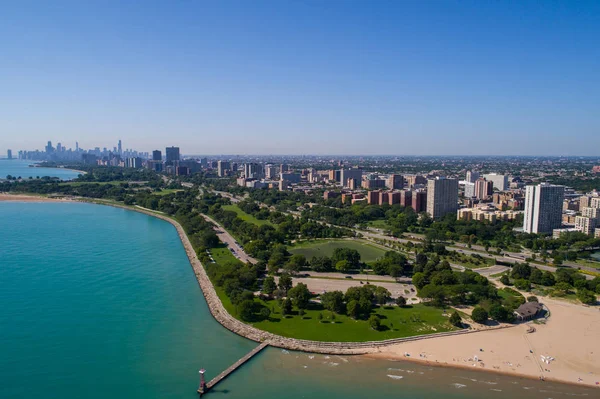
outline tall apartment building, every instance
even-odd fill
[[[388,201],[389,205],[399,204],[400,203],[401,193],[399,192],[389,192],[388,195]]]
[[[493,194],[493,182],[480,178],[475,182],[474,189],[475,194],[474,196],[478,199],[486,199]]]
[[[12,150],[8,149],[7,152],[7,159],[12,160]]]
[[[424,191],[413,191],[412,193],[411,204],[412,208],[418,213],[426,211],[427,207],[427,203],[428,193]]]
[[[274,179],[277,177],[279,170],[280,169],[276,166],[271,164],[269,164],[265,166],[265,174],[267,179]]]
[[[546,183],[542,183],[536,186],[531,185],[526,187],[525,209],[524,220],[524,232],[529,233],[552,233],[553,229],[561,228],[562,214],[562,204],[564,197],[564,186],[553,185]]]
[[[502,175],[494,173],[490,173],[492,174],[486,174],[483,176],[487,181],[491,181],[493,183],[493,187],[497,188],[500,191],[505,191],[509,188],[508,177],[507,175]]]
[[[418,175],[409,175],[403,177],[406,179],[407,185],[410,188],[414,188],[416,185],[427,184],[427,180],[425,177]]]
[[[465,181],[470,183],[474,183],[478,180],[480,176],[479,172],[469,171],[467,171]]]
[[[373,205],[377,205],[379,202],[379,196],[380,192],[378,191],[369,191],[367,194],[367,200],[368,204]]]
[[[227,175],[227,172],[231,169],[230,162],[228,161],[219,160],[217,163],[217,173],[219,177],[223,177]]]
[[[346,186],[348,181],[348,179],[355,179],[356,181],[361,182],[363,173],[362,169],[344,169],[340,170],[340,181],[342,185]]]
[[[159,150],[154,150],[152,153],[152,160],[155,161],[162,161],[162,152]]]
[[[467,198],[471,198],[475,197],[476,193],[475,187],[475,183],[467,181],[465,182],[464,193],[464,197]]]
[[[596,219],[600,222],[600,208],[584,207],[581,211],[583,217],[586,217]]]
[[[244,165],[244,177],[247,179],[260,179],[264,178],[264,169],[262,164],[256,163],[247,163],[245,164]]]
[[[579,231],[585,234],[589,235],[593,234],[598,224],[597,219],[583,216],[576,216],[575,221],[575,228]]]
[[[175,162],[180,160],[180,156],[179,147],[166,147],[166,164],[169,165],[173,165]]]
[[[397,174],[393,174],[388,177],[388,178],[386,182],[386,185],[389,189],[394,190],[399,190],[403,189],[404,183],[404,179],[402,175]]]
[[[427,189],[427,211],[432,218],[437,219],[441,218],[450,213],[456,214],[458,207],[458,180],[454,179],[450,179],[442,177],[428,180]]]

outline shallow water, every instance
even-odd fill
[[[189,398],[196,397],[199,367],[206,368],[209,379],[257,345],[225,330],[210,315],[175,229],[168,223],[146,215],[115,208],[80,203],[0,203],[0,398]],[[598,390],[515,378],[485,373],[423,366],[418,364],[353,357],[313,355],[269,348],[221,383],[207,397],[238,398],[369,398],[375,396],[401,398],[538,398],[557,398],[578,395],[596,397]]]

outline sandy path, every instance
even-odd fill
[[[14,194],[4,193],[0,193],[0,201],[5,202],[54,202],[67,201],[67,199],[50,198],[41,196],[30,195]]]

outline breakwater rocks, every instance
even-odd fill
[[[248,339],[258,342],[268,342],[269,345],[290,350],[327,354],[353,355],[375,353],[380,352],[384,347],[405,342],[446,336],[467,334],[477,332],[477,330],[464,330],[449,332],[378,341],[358,342],[327,342],[304,340],[284,337],[261,330],[244,323],[230,315],[224,307],[213,286],[204,268],[198,258],[185,232],[180,224],[172,218],[141,208],[133,208],[111,204],[122,208],[139,212],[161,219],[170,223],[175,227],[183,245],[200,287],[213,317],[222,325],[229,330]]]

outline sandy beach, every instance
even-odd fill
[[[52,198],[40,196],[20,194],[0,193],[0,202],[60,202],[69,201],[69,199],[63,198]]]
[[[586,307],[544,297],[542,301],[550,310],[552,314],[545,325],[530,323],[506,329],[483,331],[474,334],[446,337],[402,343],[379,349],[380,353],[370,355],[378,358],[411,360],[440,366],[457,367],[489,371],[555,381],[600,387],[600,312],[597,307]],[[535,327],[535,332],[527,333],[529,325]]]

